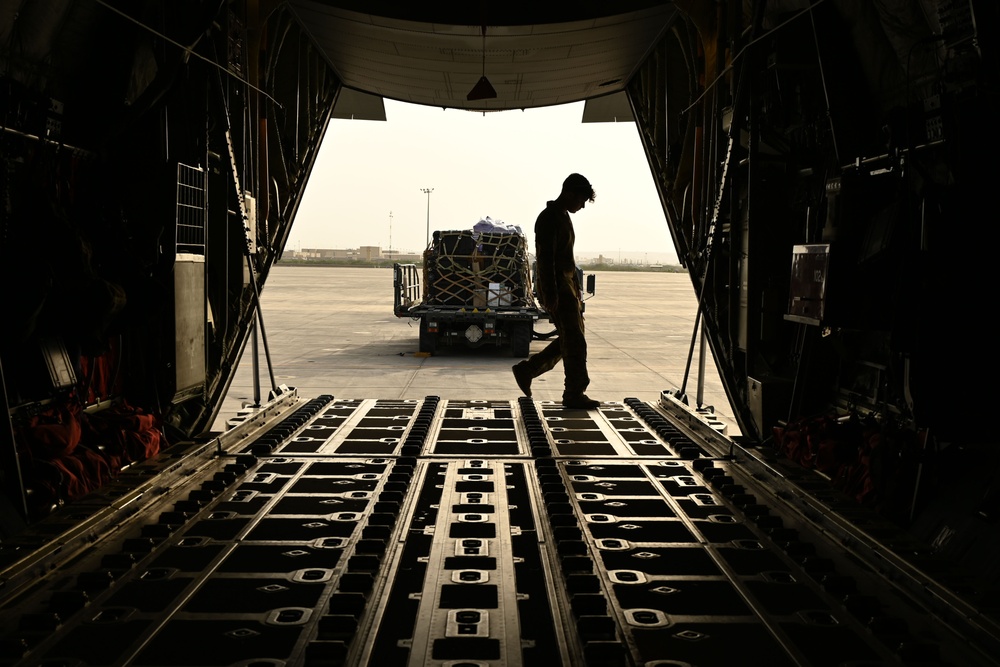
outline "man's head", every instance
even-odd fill
[[[576,173],[572,173],[563,182],[561,197],[567,205],[567,210],[575,213],[584,207],[587,201],[594,202],[596,195],[589,181],[583,175]]]

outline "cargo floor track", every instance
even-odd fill
[[[613,665],[617,666],[993,664],[996,620],[976,613],[946,589],[935,589],[913,563],[893,555],[906,551],[905,538],[831,495],[827,486],[737,447],[703,417],[662,400],[654,405],[630,399],[589,412],[528,400],[348,400],[323,396],[279,400],[211,442],[177,445],[156,460],[128,469],[112,484],[5,545],[0,664],[182,666],[370,665],[374,666]]]

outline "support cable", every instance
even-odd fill
[[[104,0],[94,0],[100,5],[159,38],[182,50],[184,54],[185,61],[191,56],[203,61],[217,70],[236,80],[268,98],[277,106],[283,108],[281,104],[274,98],[261,89],[233,73],[228,69],[194,51],[195,46],[200,42],[202,34],[195,42],[188,46],[182,44],[138,20],[117,8],[110,5]]]
[[[253,389],[254,407],[261,407],[261,397],[259,371],[258,365],[259,349],[256,320],[252,320],[251,324],[253,371],[252,375],[253,385]]]
[[[816,51],[816,57],[824,99],[826,115],[829,125],[836,164],[840,164],[840,157],[836,134],[831,112],[829,92],[823,65],[823,59],[820,49],[819,37],[812,5],[810,5],[808,9],[813,39]]]
[[[706,287],[713,257],[712,249],[720,236],[717,232],[721,213],[729,179],[729,170],[736,143],[741,127],[739,121],[739,111],[742,107],[746,89],[745,80],[747,61],[744,57],[739,59],[740,67],[736,81],[736,90],[733,102],[733,112],[728,134],[728,143],[720,177],[718,190],[713,207],[711,221],[707,231],[702,274],[698,290],[698,307],[682,384],[674,395],[687,404],[686,393],[699,326],[702,322],[705,303]],[[739,57],[757,40],[752,36],[757,33],[763,21],[766,0],[761,0],[755,4],[755,12],[750,41],[740,52]],[[719,76],[711,83],[712,87],[731,66],[727,66]],[[707,87],[695,102],[689,107],[689,111],[708,91]]]
[[[244,253],[247,263],[249,280],[254,298],[253,306],[257,317],[257,323],[264,352],[273,396],[281,395],[275,379],[261,306],[260,293],[253,259],[251,231],[242,188],[240,183],[239,174],[232,138],[229,106],[223,93],[224,88],[220,73],[219,78],[219,89],[224,111],[226,126],[225,134],[231,170],[242,222],[244,235]],[[256,354],[253,360],[255,377],[258,375]]]
[[[0,423],[0,475],[2,483],[9,501],[16,511],[25,522],[29,519],[29,509],[26,491],[14,434],[14,426],[11,420],[11,413],[8,408],[5,418]],[[5,405],[10,406],[4,375],[2,359],[0,359],[0,396],[3,400]],[[0,536],[0,540],[7,537],[6,520],[0,513],[0,528],[4,529]]]
[[[689,114],[708,92],[714,88],[719,81],[731,71],[734,65],[738,62],[742,63],[745,52],[759,41],[771,34],[785,27],[806,13],[811,13],[814,8],[826,2],[828,0],[817,0],[804,9],[800,10],[776,26],[768,30],[766,34],[755,37],[742,47],[740,51],[734,55],[729,64],[707,85],[699,96],[693,100],[687,108],[681,111],[681,114]],[[762,17],[763,13],[761,10],[760,14]],[[755,35],[757,31],[755,28]]]
[[[228,108],[226,112],[227,121],[226,138],[233,176],[234,185],[236,189],[243,226],[245,246],[244,252],[247,263],[249,279],[254,297],[254,307],[257,317],[257,322],[264,351],[273,394],[276,396],[280,394],[275,378],[264,323],[260,297],[259,287],[257,283],[256,270],[253,260],[251,231],[249,225],[249,220],[241,190],[230,129],[228,125]],[[255,355],[254,361],[256,377],[256,366],[257,360]]]

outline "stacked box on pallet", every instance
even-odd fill
[[[427,304],[460,306],[480,308],[515,307],[535,307],[530,288],[526,239],[522,234],[460,230],[435,232],[432,244],[424,253],[424,272],[425,300]]]

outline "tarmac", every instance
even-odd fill
[[[429,357],[418,352],[418,321],[393,315],[393,272],[390,268],[277,265],[272,269],[260,294],[265,336],[258,339],[259,389],[255,391],[251,343],[247,347],[214,425],[215,430],[226,430],[225,422],[246,406],[266,401],[272,386],[293,388],[306,400],[323,394],[345,399],[422,399],[428,395],[451,400],[513,400],[521,395],[510,370],[517,361],[507,348],[487,346],[477,348],[445,347]],[[691,407],[711,406],[730,436],[740,433],[707,344],[701,402],[699,396],[699,344],[691,348],[698,301],[687,273],[605,271],[596,273],[596,292],[585,301],[585,322],[588,344],[589,396],[603,402],[621,402],[628,397],[655,403],[664,391],[675,392],[683,387]],[[561,363],[547,374],[534,380],[532,390],[534,401],[560,401],[564,377]],[[552,331],[550,323],[536,322],[536,332]],[[532,354],[546,345],[547,340],[533,340]]]

